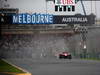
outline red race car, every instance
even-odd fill
[[[59,54],[59,58],[62,59],[72,59],[72,57],[70,53],[68,52],[63,52]]]

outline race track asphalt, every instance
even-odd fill
[[[62,60],[58,59],[5,59],[8,61],[16,65],[21,67],[22,68],[23,68],[31,73],[33,74],[31,75],[100,75],[100,61],[84,60],[76,59],[68,60],[60,59]]]

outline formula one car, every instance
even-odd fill
[[[72,57],[70,53],[68,52],[63,52],[59,54],[59,59],[72,59]]]

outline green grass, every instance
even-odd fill
[[[80,59],[91,60],[100,61],[100,59],[94,58],[82,58]]]
[[[19,68],[16,68],[13,66],[9,64],[2,60],[0,60],[0,72],[8,72],[21,73],[25,73],[23,71],[18,69]]]

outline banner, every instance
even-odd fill
[[[94,24],[95,22],[95,16],[93,15],[85,15],[87,16],[81,15],[59,15],[45,14],[39,14],[33,13],[35,14],[18,14],[4,15],[2,16],[1,14],[0,19],[0,23],[3,24],[42,24],[40,25],[45,24]]]
[[[94,24],[95,22],[95,16],[89,15],[86,16],[82,15],[79,16],[75,15],[56,15],[54,16],[53,17],[53,24]]]

